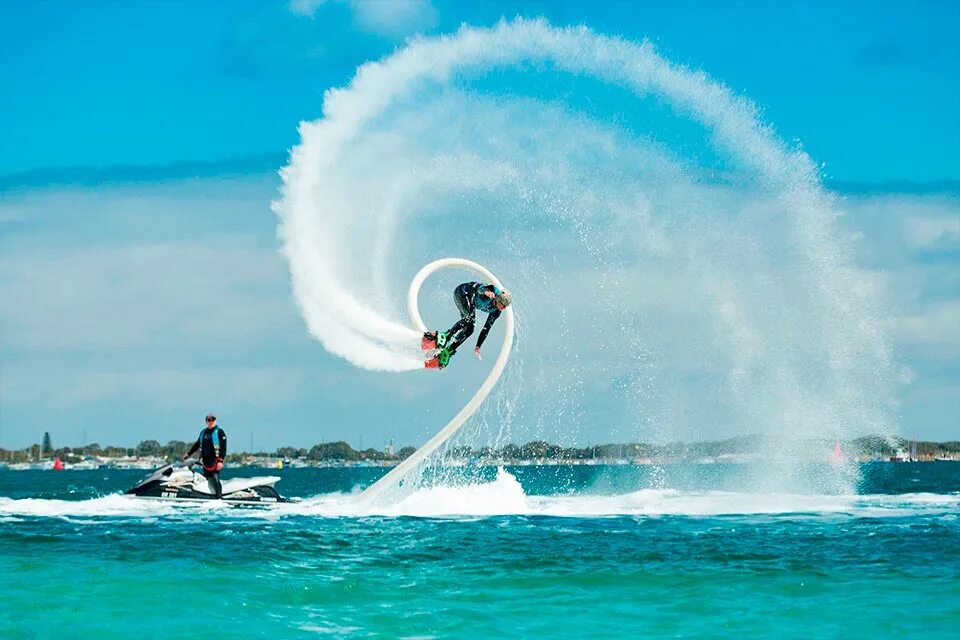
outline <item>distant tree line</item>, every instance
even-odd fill
[[[657,445],[648,443],[604,444],[585,447],[566,447],[540,440],[520,445],[508,444],[498,448],[486,447],[453,446],[446,450],[446,456],[461,459],[540,460],[570,460],[636,458],[692,458],[768,452],[780,439],[757,435],[736,437],[720,441],[691,443],[677,442]],[[65,461],[72,461],[88,456],[117,457],[154,457],[174,459],[183,455],[193,443],[175,440],[162,444],[155,440],[144,440],[135,447],[102,446],[96,443],[78,447],[63,447],[54,449],[50,443],[49,434],[45,434],[43,442],[18,451],[0,449],[0,461],[17,462],[59,457]],[[344,441],[318,443],[310,448],[282,447],[272,452],[233,452],[228,457],[228,462],[236,462],[251,455],[296,459],[301,458],[315,462],[397,461],[410,456],[417,449],[407,446],[392,454],[372,448],[357,451]],[[909,451],[913,443],[901,437],[892,443],[882,436],[868,436],[841,443],[846,455],[888,457],[899,451]],[[916,443],[917,456],[926,457],[960,453],[960,441],[938,442],[921,441]],[[836,442],[824,440],[808,440],[801,444],[813,450],[829,450]]]
[[[451,447],[446,455],[456,458],[481,458],[517,460],[559,460],[661,458],[686,459],[727,455],[758,454],[769,453],[782,443],[783,439],[752,435],[735,437],[726,440],[689,443],[678,442],[663,444],[640,443],[612,444],[603,444],[584,447],[564,447],[544,441],[533,441],[522,445],[508,444],[500,448],[483,447],[475,449],[467,446]],[[845,454],[851,456],[876,456],[885,457],[911,449],[912,442],[900,437],[892,444],[882,436],[868,436],[840,443]],[[919,457],[931,457],[940,455],[960,453],[960,441],[942,442],[916,442],[916,452]],[[832,440],[805,440],[800,443],[802,449],[813,451],[830,451],[837,443]]]
[[[0,460],[8,462],[22,462],[59,457],[65,461],[74,461],[90,456],[113,457],[156,457],[170,459],[179,458],[193,445],[193,441],[187,442],[175,440],[163,444],[155,440],[144,440],[135,447],[102,446],[94,443],[79,447],[63,447],[54,449],[46,436],[43,445],[35,444],[25,449],[12,451],[0,448]],[[404,447],[395,453],[391,454],[371,448],[357,451],[344,441],[317,444],[310,448],[281,447],[273,452],[230,452],[227,458],[228,462],[237,462],[251,455],[285,458],[303,458],[314,461],[359,461],[363,460],[378,461],[403,460],[417,450],[411,446]]]
[[[311,449],[287,447],[282,447],[276,450],[276,455],[285,458],[302,458],[313,461],[352,461],[365,460],[378,461],[401,460],[410,456],[416,449],[411,446],[407,446],[392,454],[372,448],[368,448],[364,450],[355,450],[347,443],[342,441],[315,444]]]

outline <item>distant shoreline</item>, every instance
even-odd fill
[[[446,466],[461,467],[471,465],[482,467],[501,467],[588,466],[663,466],[676,464],[711,465],[735,465],[769,461],[763,458],[741,459],[726,458],[715,460],[690,460],[686,459],[664,460],[597,459],[591,460],[486,460],[478,461],[448,460]],[[226,468],[286,469],[301,468],[393,468],[400,461],[300,461],[296,460],[285,462],[281,459],[262,457],[254,457],[249,460],[228,464]],[[63,471],[128,470],[151,470],[171,463],[168,459],[140,458],[134,460],[114,459],[92,465],[83,463],[63,463]],[[960,457],[948,458],[905,460],[893,460],[882,458],[851,461],[857,464],[904,464],[960,462]],[[0,470],[18,471],[31,470],[54,470],[54,460],[48,460],[40,463],[0,463]],[[804,463],[817,464],[817,460],[799,460]]]
[[[914,462],[960,460],[960,441],[934,442],[867,436],[848,441],[811,440],[789,441],[756,435],[735,437],[726,440],[690,443],[679,442],[660,445],[645,443],[606,444],[583,447],[564,447],[544,441],[532,441],[522,445],[508,444],[498,448],[461,446],[450,447],[444,454],[448,465],[480,464],[521,466],[529,464],[550,465],[644,465],[688,462],[705,464],[754,462],[775,459],[809,462],[869,462],[873,461]],[[80,447],[53,448],[49,434],[45,434],[44,443],[15,451],[0,449],[0,464],[15,469],[52,467],[57,458],[65,468],[151,468],[179,459],[192,443],[173,440],[164,445],[154,440],[143,441],[135,447],[101,446],[95,443]],[[343,441],[316,444],[310,448],[281,447],[271,452],[235,452],[226,457],[230,466],[292,467],[392,467],[416,451],[414,447],[406,446],[397,450],[391,443],[383,451],[375,449],[356,450]]]

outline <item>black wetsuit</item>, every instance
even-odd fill
[[[487,319],[479,334],[476,346],[481,347],[494,323],[501,314],[501,310],[496,307],[495,300],[484,295],[484,292],[491,291],[497,294],[499,290],[492,284],[486,285],[476,282],[461,283],[455,290],[454,295],[455,302],[462,316],[449,331],[449,340],[447,348],[452,354],[474,331],[476,319],[476,313],[478,309],[488,313]]]
[[[218,499],[222,497],[222,486],[219,476],[219,472],[216,468],[218,462],[223,462],[227,454],[227,438],[225,432],[218,426],[212,429],[204,428],[197,440],[188,452],[188,456],[200,449],[201,453],[201,461],[204,471],[204,475],[213,488]]]

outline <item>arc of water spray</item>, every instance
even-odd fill
[[[515,326],[512,306],[505,310],[505,333],[499,354],[488,376],[469,402],[435,435],[413,454],[404,460],[362,493],[360,497],[361,504],[371,505],[387,490],[398,483],[458,431],[462,426],[477,410],[500,378],[509,358],[513,342]],[[419,311],[418,298],[422,284],[429,276],[443,269],[464,269],[476,273],[499,288],[504,288],[499,279],[485,267],[475,262],[461,258],[444,258],[433,261],[421,268],[410,283],[407,300],[408,314],[415,329],[421,332],[428,331]]]

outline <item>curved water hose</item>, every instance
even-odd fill
[[[385,491],[399,484],[401,480],[427,458],[460,429],[465,422],[473,415],[488,395],[500,377],[508,361],[514,337],[514,319],[512,306],[504,311],[505,327],[505,335],[500,351],[492,368],[486,379],[471,399],[451,421],[426,443],[362,493],[359,499],[364,504],[369,505],[375,502]],[[421,317],[418,305],[419,291],[424,281],[432,274],[443,269],[464,269],[476,273],[499,288],[503,288],[502,284],[494,274],[478,263],[460,258],[444,258],[432,262],[423,267],[414,277],[408,290],[407,306],[410,319],[415,329],[422,333],[428,330]]]

